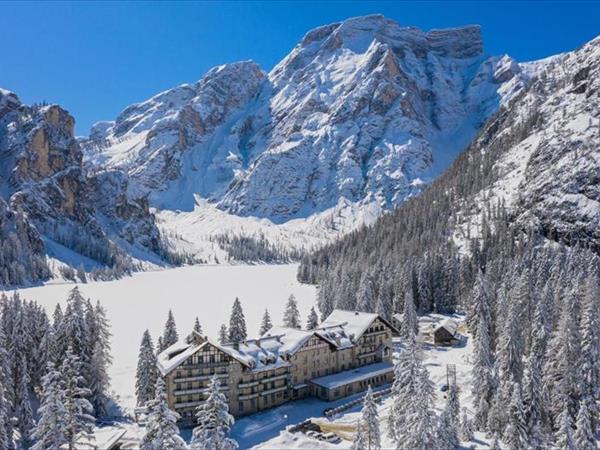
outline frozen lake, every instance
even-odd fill
[[[113,364],[111,368],[112,386],[122,406],[130,410],[135,406],[134,385],[138,351],[144,329],[149,329],[155,344],[163,329],[169,308],[173,310],[180,338],[192,330],[194,319],[197,315],[206,335],[216,337],[221,323],[228,323],[231,306],[236,296],[240,298],[245,314],[249,337],[257,335],[264,309],[268,308],[274,325],[281,324],[285,302],[291,293],[296,296],[303,324],[311,306],[315,304],[316,290],[314,286],[302,285],[296,279],[297,265],[270,265],[236,266],[218,265],[214,266],[193,266],[153,272],[144,272],[119,280],[107,282],[92,282],[80,285],[81,292],[93,301],[100,300],[107,310],[113,335],[112,344]],[[19,290],[23,298],[36,301],[45,307],[51,315],[57,301],[64,305],[68,293],[75,284],[54,284]]]

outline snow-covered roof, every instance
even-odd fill
[[[315,333],[311,330],[310,331],[284,327],[273,327],[262,336],[263,339],[269,337],[278,337],[281,344],[279,351],[280,354],[285,354],[292,355],[298,351]]]
[[[379,316],[378,314],[355,311],[351,311],[336,309],[321,323],[319,329],[326,329],[337,326],[341,326],[349,337],[354,341],[360,338],[363,334]]]
[[[172,345],[159,354],[157,358],[158,367],[162,374],[166,375],[205,345],[212,345],[238,361],[253,371],[269,370],[289,366],[288,357],[297,352],[313,335],[317,335],[339,349],[344,349],[354,346],[356,342],[375,320],[380,317],[379,314],[339,310],[334,310],[318,329],[308,331],[282,327],[273,327],[260,338],[248,340],[235,346],[229,344],[223,345],[211,339],[199,335],[183,339]]]
[[[403,320],[403,314],[401,313],[397,313],[393,315],[393,319],[394,319],[399,322],[402,322]]]
[[[381,362],[360,367],[356,369],[346,371],[317,378],[310,380],[310,383],[330,389],[367,379],[393,371],[393,364],[389,362]]]
[[[162,374],[166,375],[203,347],[207,345],[211,345],[232,357],[253,371],[270,370],[291,365],[284,358],[288,352],[287,348],[291,347],[291,343],[286,344],[279,336],[270,336],[261,338],[249,340],[236,346],[231,344],[223,345],[209,338],[204,337],[200,340],[183,339],[167,348],[157,356],[158,367]]]
[[[436,331],[441,328],[443,328],[448,331],[451,335],[455,335],[457,331],[458,327],[458,322],[452,319],[449,318],[444,320],[435,328],[435,332]]]
[[[91,437],[87,438],[85,437],[79,440],[75,445],[75,450],[109,450],[116,447],[122,437],[126,434],[127,430],[122,427],[107,426],[109,427],[95,428]],[[67,446],[65,445],[60,447],[67,449]]]

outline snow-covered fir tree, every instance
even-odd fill
[[[64,405],[66,413],[66,421],[64,430],[67,440],[67,446],[69,450],[74,450],[77,442],[84,437],[89,437],[92,432],[92,425],[94,421],[93,412],[93,408],[88,399],[91,394],[90,389],[86,387],[81,363],[78,356],[74,353],[72,348],[68,347],[62,364],[60,370],[62,378],[62,384],[64,391]]]
[[[218,340],[221,345],[225,345],[229,343],[229,333],[226,325],[222,324],[219,329],[219,335]]]
[[[320,313],[321,313],[321,320],[323,320],[330,315],[335,308],[335,302],[332,294],[330,289],[326,286],[318,287],[317,296],[317,301]]]
[[[12,431],[12,425],[10,421],[9,412],[9,406],[6,399],[5,395],[4,382],[2,377],[0,377],[0,448],[10,450],[12,450],[13,446]]]
[[[521,388],[518,382],[514,382],[512,388],[512,393],[510,399],[508,415],[508,422],[504,432],[503,441],[508,445],[510,449],[521,450],[528,450],[530,443],[527,427],[526,420],[523,408],[523,403],[521,393]]]
[[[137,406],[143,406],[156,397],[155,389],[158,376],[157,363],[151,336],[147,329],[143,335],[139,352],[136,373],[136,400]]]
[[[38,411],[39,419],[32,435],[35,442],[31,450],[60,450],[63,445],[68,445],[68,440],[66,432],[67,426],[69,421],[67,411],[65,407],[64,386],[63,376],[59,370],[50,362],[47,367],[47,373],[43,379],[43,384],[41,400],[41,405]]]
[[[589,396],[580,401],[579,409],[576,422],[576,431],[574,437],[575,448],[579,450],[597,450],[596,440],[593,431],[592,424],[592,420],[590,412],[590,405],[592,400]]]
[[[358,418],[356,426],[356,431],[353,437],[353,441],[352,443],[351,450],[364,450],[368,447],[365,441],[366,436],[364,432],[364,426],[362,422],[362,418]]]
[[[473,440],[474,436],[473,422],[469,416],[466,408],[462,408],[462,412],[461,416],[459,436],[462,441],[468,442]]]
[[[377,450],[381,449],[381,439],[379,423],[379,417],[377,407],[370,384],[367,391],[363,399],[363,407],[361,413],[361,417],[359,422],[361,426],[357,433],[364,435],[358,437],[364,449],[373,450]],[[357,442],[355,437],[355,443]]]
[[[295,297],[292,293],[288,298],[284,312],[283,321],[284,327],[300,329],[301,327],[300,318],[300,314],[298,308],[297,302]]]
[[[581,320],[581,365],[580,370],[582,387],[581,385],[582,395],[589,400],[592,399],[595,401],[589,401],[588,408],[592,425],[594,429],[598,423],[598,412],[597,402],[600,401],[600,289],[595,271],[591,270],[586,279],[583,299],[584,303]]]
[[[311,308],[308,315],[306,327],[307,330],[312,330],[317,328],[319,324],[319,321],[318,316],[313,306]]]
[[[555,433],[554,446],[562,450],[580,450],[576,446],[573,434],[573,421],[568,408],[564,407],[557,417],[557,422],[558,428]]]
[[[356,310],[364,312],[370,312],[374,311],[375,307],[375,293],[374,289],[373,282],[371,275],[365,272],[363,273],[360,281],[358,290],[357,295],[357,299]]]
[[[240,300],[236,297],[232,306],[232,308],[229,323],[228,334],[229,342],[231,343],[238,344],[245,341],[247,338],[247,330],[245,318],[241,304]]]
[[[175,321],[172,311],[173,310],[169,310],[167,320],[165,324],[163,333],[162,338],[160,341],[160,346],[158,349],[159,353],[177,342],[179,338]]]
[[[436,417],[433,411],[433,405],[435,397],[434,389],[427,372],[423,365],[413,327],[409,327],[406,339],[403,342],[404,348],[394,366],[394,379],[391,396],[392,400],[388,420],[388,435],[394,442],[398,450],[409,448],[417,450],[423,450],[434,448],[436,444]]]
[[[16,372],[21,374],[17,382],[17,387],[15,393],[14,415],[16,418],[17,429],[19,430],[20,438],[20,443],[23,448],[28,448],[31,443],[31,436],[34,426],[34,421],[31,403],[31,389],[29,373],[26,357],[22,355],[19,365],[20,369]]]
[[[400,336],[403,342],[415,339],[418,332],[418,320],[412,292],[406,291],[404,297],[402,320],[400,326]]]
[[[265,310],[261,320],[261,323],[259,331],[259,336],[262,336],[272,328],[272,323],[270,315],[268,309],[265,308]]]
[[[234,450],[238,448],[237,442],[228,436],[235,420],[233,416],[229,414],[227,400],[225,396],[220,390],[220,384],[219,379],[216,375],[211,378],[206,395],[206,401],[198,407],[196,413],[197,425],[193,431],[190,449],[197,450]]]
[[[475,411],[474,425],[479,430],[484,430],[487,425],[489,408],[493,393],[495,388],[494,383],[492,354],[489,329],[490,327],[488,310],[489,306],[483,306],[487,300],[487,296],[481,296],[478,303],[477,314],[477,333],[474,337],[473,364],[471,375],[472,379],[471,383],[473,400]]]
[[[108,368],[112,364],[111,347],[110,341],[111,337],[110,328],[104,307],[98,301],[91,311],[91,322],[88,327],[89,343],[88,345],[91,350],[88,377],[88,385],[91,391],[90,400],[93,407],[94,416],[99,418],[107,414],[107,404],[109,397],[110,377],[108,373]]]
[[[196,315],[193,328],[193,331],[200,335],[204,334],[198,317]]]
[[[141,450],[187,450],[187,446],[184,440],[180,437],[178,428],[176,423],[179,418],[177,413],[169,409],[164,379],[158,377],[155,388],[155,398],[148,403],[148,412],[146,426],[146,432],[143,437],[140,446]]]
[[[437,446],[440,450],[443,449],[452,450],[456,449],[459,445],[460,415],[460,405],[458,388],[455,383],[451,383],[448,388],[445,408],[442,412],[438,426]]]

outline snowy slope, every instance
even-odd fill
[[[472,144],[481,151],[500,149],[500,156],[494,166],[496,173],[493,183],[473,198],[467,200],[458,215],[458,225],[454,232],[454,242],[463,247],[467,236],[480,235],[481,219],[486,201],[493,205],[503,201],[516,222],[527,228],[532,227],[548,238],[597,245],[600,222],[600,191],[599,187],[600,161],[600,81],[600,38],[596,38],[577,50],[525,65],[525,70],[532,79],[531,85],[504,112],[487,124],[478,140]]]
[[[182,85],[125,109],[113,122],[99,122],[82,142],[88,166],[123,169],[131,176],[135,193],[146,194],[162,219],[162,227],[180,232],[185,223],[185,241],[210,241],[215,216],[226,228],[259,230],[275,242],[289,242],[296,249],[298,240],[313,243],[328,242],[340,229],[351,230],[371,218],[373,211],[387,211],[421,190],[424,183],[439,174],[468,143],[492,113],[518,93],[530,78],[510,56],[486,57],[478,26],[426,32],[400,25],[379,15],[351,19],[311,30],[285,58],[266,75],[255,63],[246,61],[214,68],[196,83]],[[206,259],[206,245],[199,244],[192,250]],[[352,213],[338,214],[340,201],[348,205]],[[322,228],[334,216],[334,229]],[[219,248],[208,252],[218,258]],[[300,230],[306,237],[295,237]]]

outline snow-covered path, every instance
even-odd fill
[[[268,307],[274,324],[280,324],[286,300],[291,293],[296,296],[303,323],[315,299],[316,289],[312,286],[302,285],[296,281],[297,265],[271,265],[237,266],[218,265],[214,266],[193,266],[161,271],[138,273],[131,277],[109,282],[93,282],[80,286],[84,295],[93,301],[100,300],[107,310],[113,335],[112,348],[114,363],[111,369],[112,388],[119,397],[121,406],[129,410],[135,406],[134,385],[138,350],[143,331],[149,329],[155,343],[162,332],[169,308],[173,311],[180,336],[191,331],[194,319],[197,315],[206,334],[216,337],[220,324],[228,322],[231,306],[235,297],[239,297],[243,307],[250,337],[257,334],[264,309]],[[68,291],[73,288],[74,284],[50,284],[43,286],[18,290],[25,299],[39,301],[51,314],[57,302],[64,304]]]

